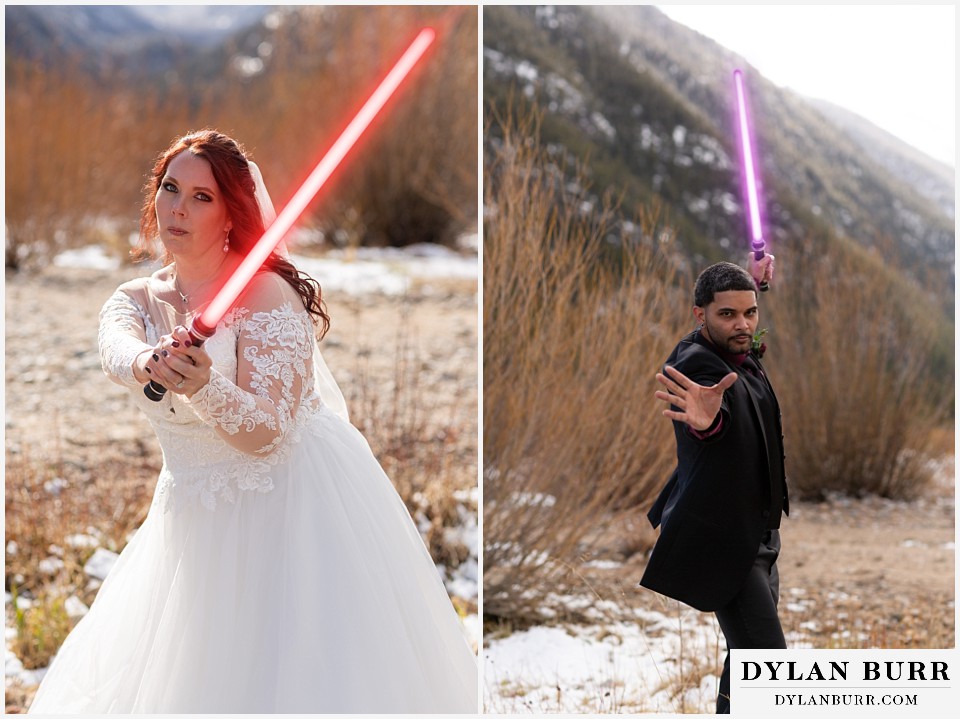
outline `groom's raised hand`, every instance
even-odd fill
[[[674,367],[667,365],[665,370],[669,377],[657,372],[656,380],[665,387],[668,391],[656,391],[655,396],[669,405],[678,407],[680,411],[669,409],[662,411],[665,417],[688,424],[693,429],[701,432],[710,428],[720,410],[723,394],[739,378],[735,372],[730,372],[717,383],[711,386],[701,386],[687,377]]]

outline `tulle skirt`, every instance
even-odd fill
[[[436,569],[406,509],[358,430],[324,410],[315,421],[323,423],[322,432],[304,437],[283,463],[273,469],[273,488],[270,492],[242,491],[233,502],[220,502],[213,512],[196,501],[176,503],[171,511],[155,501],[144,523],[121,554],[88,613],[67,638],[40,686],[30,713],[473,713],[477,712],[477,663]]]

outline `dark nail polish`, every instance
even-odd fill
[[[180,347],[180,345],[179,341],[174,340],[172,343],[172,346],[176,348]]]
[[[187,347],[191,347],[193,344],[192,340],[188,339],[184,342]]]
[[[162,354],[163,357],[165,357],[169,356],[169,354],[167,350],[162,350],[161,354]]]
[[[144,367],[145,371],[149,374],[152,374],[152,372],[149,367]]]
[[[159,361],[159,355],[155,353],[152,356],[152,358],[155,362]]]

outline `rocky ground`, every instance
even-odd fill
[[[119,552],[129,526],[143,520],[160,463],[159,449],[150,427],[131,403],[126,390],[103,376],[97,349],[97,320],[100,307],[118,285],[144,271],[129,267],[112,270],[51,267],[37,274],[6,274],[5,309],[6,337],[5,387],[7,556],[6,588],[9,596],[12,581],[26,587],[37,582],[23,567],[26,551],[46,553],[48,543],[56,543],[58,518],[78,526],[71,531],[85,531],[87,523],[100,527],[115,524],[117,532],[101,531],[102,543]],[[322,343],[323,355],[346,396],[353,423],[362,429],[389,473],[404,460],[393,445],[402,437],[419,442],[424,448],[420,457],[412,456],[442,487],[426,487],[429,502],[440,494],[457,496],[455,510],[476,512],[478,367],[477,362],[478,316],[476,278],[441,278],[415,281],[403,295],[331,293],[325,298],[333,327]],[[21,711],[33,692],[7,682],[7,712]],[[441,527],[439,537],[475,538],[475,522],[471,527]],[[475,598],[455,601],[466,615],[476,612]],[[8,641],[13,621],[9,601],[7,607]],[[31,537],[31,523],[48,525]],[[90,501],[75,498],[80,484]],[[68,548],[64,557],[69,571],[73,550]],[[417,517],[422,532],[431,518]],[[430,541],[431,550],[445,551],[439,542]],[[34,506],[49,499],[50,509]],[[397,471],[406,483],[413,479]],[[92,601],[91,591],[80,596]]]
[[[911,501],[896,501],[873,497],[854,499],[836,496],[825,502],[791,502],[791,515],[781,525],[782,552],[778,560],[781,589],[780,614],[790,646],[822,648],[902,647],[907,648],[948,648],[954,646],[955,586],[955,483],[954,458],[950,456],[932,464],[933,478],[921,496]],[[637,595],[642,607],[648,603],[650,592],[633,589],[642,573],[644,558],[638,556],[619,569],[617,585],[625,596]]]
[[[781,575],[784,624],[797,646],[852,648],[866,647],[947,648],[955,646],[955,480],[954,457],[938,462],[933,480],[922,496],[910,502],[868,498],[860,500],[837,498],[825,503],[799,503],[782,527],[783,548]]]

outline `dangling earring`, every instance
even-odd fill
[[[223,252],[226,253],[229,251],[229,234],[230,230],[228,228],[225,232],[225,239],[223,248]]]

